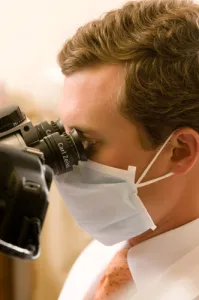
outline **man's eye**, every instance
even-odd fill
[[[85,139],[87,138],[85,138],[82,142],[85,149],[87,149],[93,147],[98,143],[100,142],[96,140]]]
[[[86,139],[82,141],[84,148],[87,154],[87,157],[90,158],[95,154],[97,150],[97,146],[99,145],[99,141],[97,140],[88,139],[87,137],[87,139],[85,138]]]

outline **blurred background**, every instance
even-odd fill
[[[40,0],[0,0],[0,106],[9,103],[19,104],[33,123],[46,119],[51,120],[57,118],[56,104],[62,96],[63,77],[56,63],[57,55],[66,39],[72,36],[78,27],[109,10],[120,6],[125,1],[119,0]],[[12,259],[0,254],[0,300],[56,300],[73,263],[79,254],[90,241],[90,237],[78,227],[69,214],[54,184],[50,196],[50,205],[42,233],[41,242],[41,257],[33,262],[25,262],[20,260]]]

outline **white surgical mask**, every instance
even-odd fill
[[[114,168],[91,161],[81,162],[69,173],[57,177],[57,184],[63,198],[71,214],[79,225],[94,238],[106,245],[111,245],[137,236],[149,229],[155,230],[156,226],[143,204],[138,195],[137,188],[148,185],[173,175],[173,172],[158,178],[142,183],[141,182],[162,151],[165,146],[171,138],[170,136],[157,153],[154,158],[135,184],[136,167],[130,166],[125,170]]]

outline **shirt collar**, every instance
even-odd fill
[[[199,245],[199,218],[187,224],[182,226],[150,239],[135,246],[130,249],[128,253],[128,265],[135,283],[138,290],[142,289],[150,281],[154,280],[159,277],[162,273],[179,259],[185,255]]]

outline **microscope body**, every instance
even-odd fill
[[[0,112],[0,251],[8,255],[24,259],[34,259],[38,257],[40,252],[39,241],[40,234],[45,218],[48,206],[48,198],[50,189],[54,174],[59,175],[73,170],[73,165],[77,165],[79,160],[86,160],[86,154],[81,139],[80,134],[74,129],[67,135],[60,120],[49,123],[45,121],[34,126],[17,105],[1,107]]]

